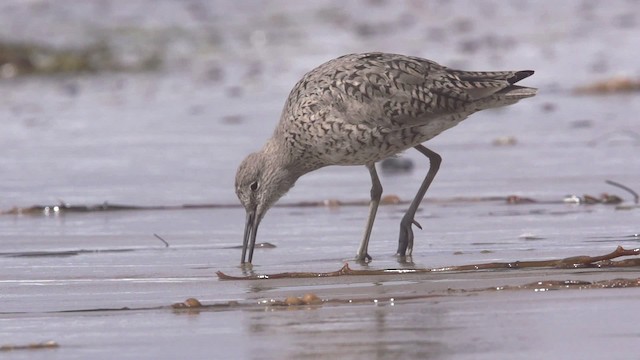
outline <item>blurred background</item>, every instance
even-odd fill
[[[26,357],[84,359],[117,352],[120,358],[211,358],[290,358],[407,358],[553,358],[563,353],[585,358],[637,354],[637,312],[625,312],[639,301],[633,289],[562,291],[470,291],[549,280],[588,280],[638,278],[633,269],[550,269],[363,277],[253,281],[218,281],[215,270],[238,276],[242,233],[245,216],[233,190],[236,167],[247,154],[260,149],[277,124],[287,94],[304,73],[326,61],[347,53],[381,51],[424,57],[450,67],[472,70],[536,70],[522,85],[540,88],[537,95],[510,107],[480,112],[426,144],[443,157],[443,164],[416,217],[425,230],[417,231],[412,263],[398,263],[394,256],[400,219],[413,196],[427,171],[428,161],[414,149],[404,152],[405,171],[379,171],[385,193],[393,203],[379,208],[369,248],[375,270],[411,266],[426,268],[464,264],[548,259],[609,253],[617,246],[638,248],[640,213],[631,193],[604,183],[610,179],[640,191],[640,1],[634,0],[494,0],[318,0],[314,1],[96,0],[1,0],[0,9],[0,328],[3,350],[33,348],[12,346],[52,340],[60,349],[21,352]],[[304,176],[280,203],[316,202],[331,206],[273,207],[262,222],[257,241],[274,245],[257,248],[252,271],[268,274],[303,271],[334,271],[352,260],[364,228],[371,177],[364,167],[328,167]],[[358,305],[345,302],[302,311],[277,311],[265,301],[310,293],[326,298],[367,300]],[[55,205],[91,206],[105,203],[144,206],[177,206],[173,211],[56,211]],[[174,312],[167,306],[190,297],[218,306],[202,312]],[[234,205],[184,210],[182,204]],[[393,302],[393,296],[428,295],[422,299]],[[618,203],[603,203],[602,192],[619,196]],[[363,206],[339,206],[347,201]]]
[[[393,52],[429,58],[450,67],[477,70],[533,69],[537,73],[522,84],[541,88],[538,96],[512,107],[478,114],[428,143],[444,157],[444,164],[430,194],[434,196],[468,196],[517,193],[535,196],[560,196],[572,192],[600,191],[605,177],[637,183],[639,138],[637,80],[640,75],[638,57],[639,1],[628,0],[608,1],[402,1],[376,0],[294,2],[290,1],[143,1],[5,0],[0,5],[0,209],[61,202],[88,204],[108,202],[142,205],[171,205],[187,203],[237,203],[232,189],[236,167],[246,154],[259,149],[272,132],[290,88],[305,72],[330,59],[346,53],[373,51]],[[285,200],[367,199],[369,174],[361,168],[327,168],[303,178]],[[426,160],[410,151],[406,153],[419,170],[384,180],[385,189],[408,201],[426,171]],[[576,95],[581,89],[588,93],[599,82],[593,95]]]

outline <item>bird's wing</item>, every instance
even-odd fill
[[[369,53],[342,57],[324,73],[327,84],[325,97],[337,116],[350,123],[385,127],[395,129],[425,124],[434,119],[452,114],[473,112],[482,108],[475,109],[476,105],[483,104],[485,100],[506,89],[516,82],[532,73],[524,72],[471,72],[452,70],[426,59],[391,54]]]

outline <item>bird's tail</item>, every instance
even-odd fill
[[[536,95],[537,89],[535,88],[513,85],[521,80],[533,75],[534,71],[529,70],[517,71],[485,72],[480,72],[460,71],[454,70],[450,72],[462,81],[466,92],[477,100],[473,103],[478,106],[478,110],[483,109],[499,107],[513,104],[522,99]]]

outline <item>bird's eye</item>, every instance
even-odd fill
[[[256,191],[258,187],[258,182],[256,181],[252,183],[251,182],[250,188],[252,191]]]

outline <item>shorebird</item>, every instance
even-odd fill
[[[464,71],[451,69],[429,60],[417,57],[375,52],[345,55],[329,61],[310,71],[299,80],[288,96],[279,122],[272,136],[260,151],[248,155],[237,169],[235,191],[246,212],[246,216],[241,263],[251,263],[259,224],[270,207],[291,188],[302,175],[329,165],[363,165],[368,169],[371,179],[369,212],[364,234],[356,255],[357,261],[371,261],[368,246],[372,228],[383,190],[375,168],[376,162],[413,147],[429,158],[430,168],[415,197],[401,221],[397,254],[402,257],[412,253],[414,236],[412,225],[420,226],[413,218],[441,163],[441,156],[421,144],[454,126],[477,111],[514,104],[521,99],[534,96],[537,89],[513,85],[517,82],[533,74],[532,70],[516,71]]]

